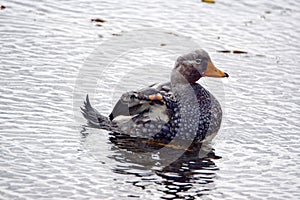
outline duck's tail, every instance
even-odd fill
[[[85,118],[87,121],[88,126],[95,128],[104,129],[110,131],[112,130],[112,124],[110,120],[106,117],[100,114],[96,109],[91,106],[88,95],[86,96],[86,100],[83,107],[81,107],[82,113]]]

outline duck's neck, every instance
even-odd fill
[[[195,72],[194,70],[190,71],[184,70],[184,71],[179,68],[175,68],[172,70],[171,77],[171,87],[174,94],[176,98],[180,98],[181,94],[188,88],[198,80],[199,80],[201,76],[197,71]]]
[[[180,65],[176,65],[174,69],[172,71],[171,78],[171,82],[173,77],[175,80],[173,81],[177,83],[190,84],[194,83],[197,81],[202,77],[200,73],[193,65],[187,64],[178,64]]]

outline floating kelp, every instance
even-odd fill
[[[212,3],[215,3],[215,0],[202,0],[202,2],[214,4]]]
[[[238,50],[219,50],[217,52],[222,53],[226,53],[241,54],[246,54],[249,52]]]
[[[231,53],[231,51],[229,50],[219,50],[216,52],[223,53]]]
[[[95,19],[91,19],[91,22],[103,23],[107,21],[102,19],[96,18]]]
[[[237,54],[247,54],[249,52],[238,50],[233,50],[232,53]]]

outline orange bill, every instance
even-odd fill
[[[206,70],[202,75],[202,76],[207,77],[215,77],[220,78],[224,77],[228,77],[230,76],[226,73],[222,71],[215,67],[213,63],[212,62],[208,62],[208,65]]]

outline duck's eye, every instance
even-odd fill
[[[196,63],[199,64],[201,64],[202,59],[201,61],[201,59],[196,59]]]

